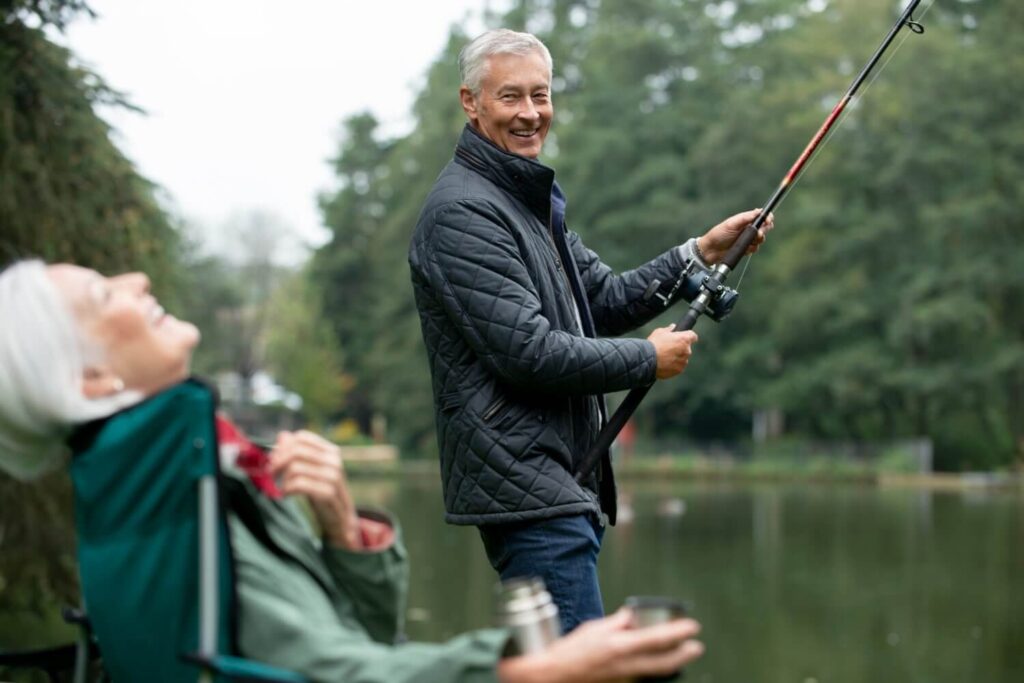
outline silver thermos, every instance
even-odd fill
[[[498,585],[497,618],[499,625],[509,628],[511,632],[510,653],[524,655],[539,652],[561,636],[561,630],[558,610],[545,586],[541,578],[520,578],[506,581]]]

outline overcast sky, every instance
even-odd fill
[[[372,110],[391,134],[406,133],[411,125],[409,110],[428,66],[441,52],[452,24],[458,23],[473,35],[483,30],[482,14],[488,0],[383,1],[315,0],[91,0],[90,5],[100,16],[95,20],[79,19],[57,41],[69,46],[80,59],[149,114],[145,116],[105,108],[99,113],[116,128],[115,141],[147,178],[161,185],[169,195],[173,212],[214,236],[237,213],[260,209],[279,215],[302,239],[317,244],[325,238],[315,200],[317,192],[334,186],[327,161],[336,151],[341,119],[358,111]],[[490,0],[490,8],[501,8],[501,1]]]

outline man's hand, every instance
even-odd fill
[[[702,643],[693,639],[700,631],[700,625],[691,619],[676,620],[644,628],[633,628],[631,611],[623,609],[610,616],[584,623],[568,635],[556,641],[541,653],[502,660],[499,664],[498,677],[504,683],[616,683],[634,680],[643,676],[669,675],[700,657],[704,650]]]
[[[654,344],[657,357],[657,363],[656,378],[661,379],[667,379],[682,373],[686,367],[692,353],[692,345],[698,341],[698,335],[691,330],[676,332],[674,324],[665,327],[655,329],[647,339]]]
[[[761,209],[755,209],[731,216],[711,229],[698,239],[698,248],[706,262],[710,265],[718,263],[748,225],[754,222],[761,213]],[[757,237],[751,245],[747,253],[754,253],[765,240],[766,233],[774,228],[774,213],[769,215],[758,231]]]
[[[303,430],[296,432],[280,432],[270,455],[270,473],[277,478],[279,487],[285,495],[301,494],[306,496],[329,544],[349,549],[359,549],[363,547],[360,533],[358,516],[345,477],[340,450],[336,445],[309,431]]]

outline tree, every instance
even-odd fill
[[[1016,3],[972,2],[937,7],[926,16],[927,34],[910,39],[853,106],[778,213],[779,228],[750,265],[736,312],[721,327],[702,321],[698,351],[682,379],[657,385],[637,416],[641,431],[670,440],[686,435],[740,439],[749,434],[752,412],[784,412],[789,433],[800,437],[867,440],[927,436],[935,440],[938,465],[948,469],[999,466],[1024,453],[1024,354],[1020,306],[1024,253],[1012,248],[1024,179],[1024,139],[1014,103],[1021,99],[1023,9]],[[725,216],[763,203],[897,16],[891,0],[763,0],[756,2],[521,0],[493,23],[535,31],[554,52],[556,121],[542,160],[553,165],[569,197],[568,224],[614,268],[628,268],[706,229]],[[405,247],[422,199],[449,156],[462,121],[453,59],[466,38],[453,31],[449,45],[431,67],[414,109],[415,127],[404,137],[381,141],[371,120],[351,120],[337,162],[341,189],[324,204],[336,239],[317,254],[314,282],[325,289],[327,310],[346,353],[366,415],[381,410],[399,425],[402,444],[424,450],[432,446],[430,397],[405,262]],[[654,324],[666,324],[680,317],[676,309]]]
[[[279,382],[302,397],[304,414],[316,425],[324,426],[328,418],[339,413],[344,405],[345,393],[352,380],[343,373],[343,358],[340,347],[323,312],[319,291],[312,286],[307,272],[303,271],[288,276],[274,292],[269,303],[269,317],[274,323],[267,328],[266,361]]]
[[[84,2],[16,2],[7,2],[0,10],[0,178],[0,260],[34,256],[53,261],[71,261],[109,273],[135,269],[147,271],[159,288],[170,290],[178,285],[178,236],[155,200],[155,188],[140,175],[110,140],[110,128],[94,112],[96,104],[130,105],[91,71],[72,65],[71,53],[47,40],[43,26],[62,28],[75,16],[89,11]],[[43,27],[29,26],[29,20]]]
[[[8,0],[0,3],[0,265],[16,258],[37,257],[52,261],[70,261],[108,273],[139,269],[149,273],[166,304],[173,308],[182,280],[178,234],[155,200],[155,187],[141,176],[110,140],[110,128],[95,113],[96,104],[130,105],[97,75],[72,63],[72,54],[48,40],[44,28],[62,29],[77,16],[92,14],[84,2],[73,0]],[[34,626],[51,631],[58,604],[76,604],[77,581],[72,554],[74,547],[70,489],[65,474],[59,472],[29,486],[0,474],[0,586],[0,612],[22,615],[15,620],[26,627],[7,645],[30,644]]]

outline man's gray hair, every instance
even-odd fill
[[[37,260],[19,262],[0,272],[0,468],[16,478],[29,479],[58,464],[67,450],[65,439],[74,426],[109,415],[142,398],[138,392],[126,391],[110,397],[90,399],[82,394],[82,381],[85,363],[85,345],[68,305],[48,276],[45,263]]]
[[[487,61],[490,56],[498,54],[509,54],[526,55],[536,51],[542,56],[550,74],[553,69],[553,62],[549,51],[545,45],[532,34],[504,29],[494,29],[477,37],[461,50],[458,61],[462,83],[475,95],[479,94],[482,81],[486,74]]]

